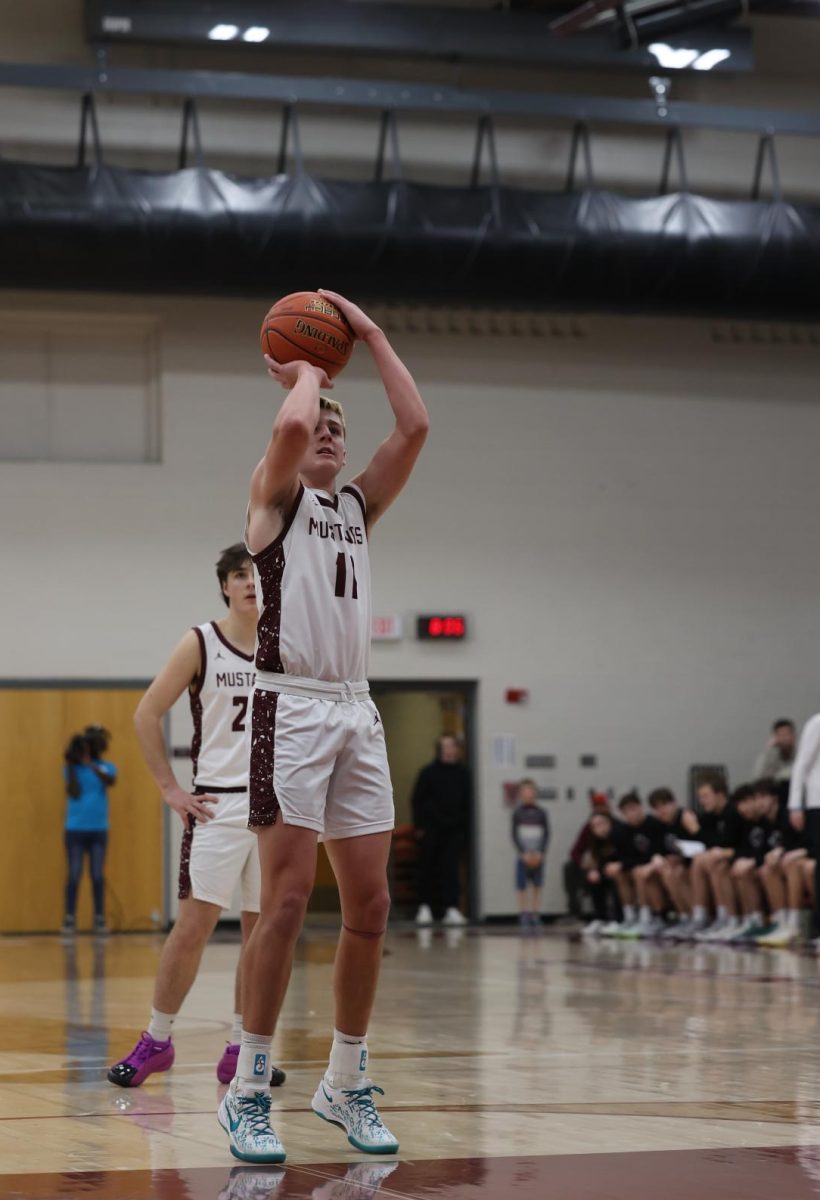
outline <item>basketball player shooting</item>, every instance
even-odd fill
[[[372,1097],[381,1092],[368,1077],[367,1029],[375,998],[389,908],[387,867],[394,813],[383,728],[366,682],[371,618],[368,535],[405,486],[428,433],[428,415],[414,381],[382,331],[359,307],[331,291],[320,294],[339,308],[377,365],[396,424],[365,470],[337,491],[337,479],[346,463],[344,414],[340,405],[319,394],[331,385],[323,370],[305,361],[282,364],[266,358],[270,376],[288,390],[264,456],[252,474],[246,536],[261,598],[252,717],[249,826],[257,831],[262,875],[261,913],[243,954],[243,1027],[236,1075],[219,1108],[219,1121],[229,1136],[232,1155],[248,1162],[282,1162],[286,1153],[270,1122],[271,1041],[290,977],[295,942],[301,931],[315,876],[318,838],[322,835],[340,892],[342,924],[334,966],[335,1026],[328,1067],[311,1102],[316,1115],[343,1128],[351,1145],[367,1153],[396,1153],[399,1144],[381,1120]]]

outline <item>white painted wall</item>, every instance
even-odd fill
[[[682,793],[691,762],[726,762],[736,783],[748,772],[774,715],[803,719],[818,708],[818,577],[820,573],[818,347],[806,331],[735,330],[735,338],[704,324],[591,318],[575,323],[577,337],[399,334],[395,344],[413,368],[432,411],[432,436],[406,494],[377,529],[373,544],[376,612],[465,611],[471,619],[471,640],[461,645],[385,644],[373,647],[372,678],[462,678],[479,680],[477,755],[482,913],[512,912],[512,851],[500,789],[529,752],[556,753],[558,770],[534,773],[541,784],[575,788],[671,785]],[[0,590],[0,674],[7,677],[145,677],[154,674],[185,627],[221,612],[212,567],[218,550],[241,535],[248,475],[266,440],[278,397],[267,384],[256,350],[257,303],[78,297],[58,298],[74,312],[124,311],[157,319],[161,350],[163,462],[157,465],[5,464],[0,467],[0,532],[5,567]],[[351,467],[357,469],[391,424],[368,356],[360,348],[336,389],[349,414]],[[546,907],[562,907],[558,866],[585,811],[584,801],[551,803],[555,834]],[[514,771],[494,768],[490,748],[495,732],[516,737]],[[57,297],[0,295],[0,309],[38,308],[47,313]],[[528,707],[505,706],[502,691],[512,685],[530,689]],[[578,770],[578,754],[598,753],[600,770]],[[173,742],[187,737],[186,717],[174,719]]]

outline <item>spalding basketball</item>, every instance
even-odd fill
[[[272,306],[263,321],[260,338],[262,351],[281,363],[304,360],[323,369],[330,379],[339,373],[348,362],[352,353],[355,337],[346,319],[337,307],[316,292],[301,292],[286,296]]]

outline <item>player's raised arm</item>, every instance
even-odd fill
[[[265,354],[269,375],[289,391],[274,422],[271,438],[263,458],[252,474],[250,500],[252,521],[258,510],[282,510],[287,508],[295,495],[298,484],[298,470],[319,418],[319,401],[320,389],[333,387],[324,371],[304,361],[282,364]]]
[[[427,436],[429,425],[428,413],[411,374],[393,349],[383,331],[356,305],[334,292],[320,288],[320,292],[343,312],[358,339],[367,346],[379,370],[396,423],[393,431],[377,450],[369,465],[354,481],[361,488],[367,505],[368,525],[372,525],[397,497],[407,482]]]
[[[168,662],[151,684],[138,704],[134,717],[135,731],[148,767],[155,780],[165,802],[186,822],[189,815],[205,821],[210,820],[208,805],[217,802],[217,797],[208,795],[195,796],[187,792],[178,784],[168,759],[163,732],[163,719],[185,690],[194,683],[201,671],[201,657],[198,638],[194,630],[189,630],[174,650]]]

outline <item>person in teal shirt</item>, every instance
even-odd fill
[[[77,894],[86,855],[88,856],[94,901],[94,932],[105,932],[104,899],[104,866],[109,827],[108,790],[116,782],[117,768],[102,757],[108,747],[109,735],[101,726],[88,726],[82,735],[73,736],[65,752],[64,778],[67,792],[65,839],[68,864],[63,932],[70,934],[75,931]]]

